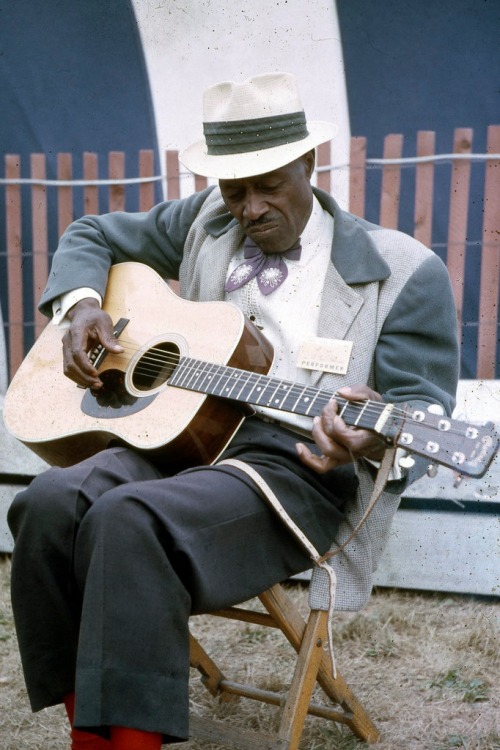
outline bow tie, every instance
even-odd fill
[[[225,290],[229,292],[239,288],[247,283],[256,276],[258,287],[262,294],[267,295],[271,293],[281,285],[288,275],[288,269],[284,259],[293,260],[299,260],[301,253],[300,237],[292,248],[282,253],[267,254],[247,236],[244,245],[244,255],[245,261],[236,267],[227,280]]]

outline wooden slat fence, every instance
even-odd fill
[[[108,211],[133,210],[147,211],[155,200],[154,153],[143,149],[138,156],[138,174],[141,181],[125,179],[125,154],[111,151],[108,156],[108,174],[105,180],[114,181],[108,185],[106,206],[102,205],[102,188],[97,184],[75,185],[73,171],[71,154],[61,153],[57,158],[57,182],[54,186],[41,183],[46,177],[46,160],[43,154],[31,154],[29,186],[30,200],[23,200],[20,157],[10,154],[5,157],[5,185],[6,227],[4,267],[7,275],[7,320],[9,372],[12,377],[26,353],[25,327],[32,324],[36,337],[46,323],[35,307],[48,276],[50,218],[48,190],[57,192],[57,235],[61,234],[76,215]],[[500,126],[489,126],[486,152],[497,156],[486,160],[484,185],[478,328],[477,378],[494,378],[497,357],[498,303],[500,274]],[[454,133],[453,153],[461,156],[451,160],[451,173],[446,256],[458,313],[459,331],[462,327],[463,315],[471,161],[466,156],[472,152],[472,129],[459,128]],[[428,246],[432,246],[432,225],[435,206],[434,183],[436,161],[434,132],[422,131],[417,134],[415,173],[414,236]],[[389,133],[384,142],[378,223],[389,228],[398,228],[402,170],[403,136]],[[349,206],[353,213],[364,218],[367,199],[367,170],[378,160],[366,160],[366,137],[352,137],[350,155]],[[165,153],[165,193],[168,200],[181,197],[183,175],[176,150]],[[318,147],[316,184],[329,192],[335,180],[335,167],[331,167],[331,151],[329,142]],[[87,183],[99,182],[97,154],[84,153],[80,180]],[[22,243],[23,212],[30,210],[23,204],[30,204],[32,241],[29,249]],[[31,265],[33,309],[25,309],[25,264]],[[138,192],[138,205],[130,209],[127,199],[130,182]],[[192,190],[203,190],[207,185],[206,178],[195,176],[192,180]],[[75,196],[78,192],[81,210],[75,212]]]

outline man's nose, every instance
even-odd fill
[[[260,193],[256,192],[249,192],[246,197],[243,212],[244,218],[248,221],[256,221],[266,214],[268,210],[268,206],[264,196]]]

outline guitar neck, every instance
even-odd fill
[[[476,426],[467,424],[427,410],[417,408],[410,413],[395,404],[388,404],[370,400],[359,402],[349,401],[330,392],[307,385],[295,383],[277,378],[188,358],[181,358],[167,381],[170,385],[248,404],[311,417],[319,416],[326,404],[334,397],[339,407],[339,412],[347,425],[375,431],[389,445],[397,445],[412,453],[425,457],[433,463],[439,463],[468,476],[482,476],[495,456],[498,443],[498,437],[493,425]]]
[[[250,405],[271,408],[279,411],[312,417],[320,415],[324,407],[335,395],[331,392],[273,377],[240,370],[226,366],[208,363],[189,358],[182,358],[167,383],[174,386],[240,402]],[[374,430],[389,407],[385,404],[372,401],[354,402],[335,396],[340,409],[340,413],[347,425]]]

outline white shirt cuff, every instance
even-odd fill
[[[97,300],[101,306],[102,304],[102,298],[100,294],[91,288],[84,287],[82,288],[78,288],[64,294],[60,297],[55,299],[52,304],[53,317],[51,322],[55,325],[58,325],[63,322],[69,309],[82,299],[91,297]]]

